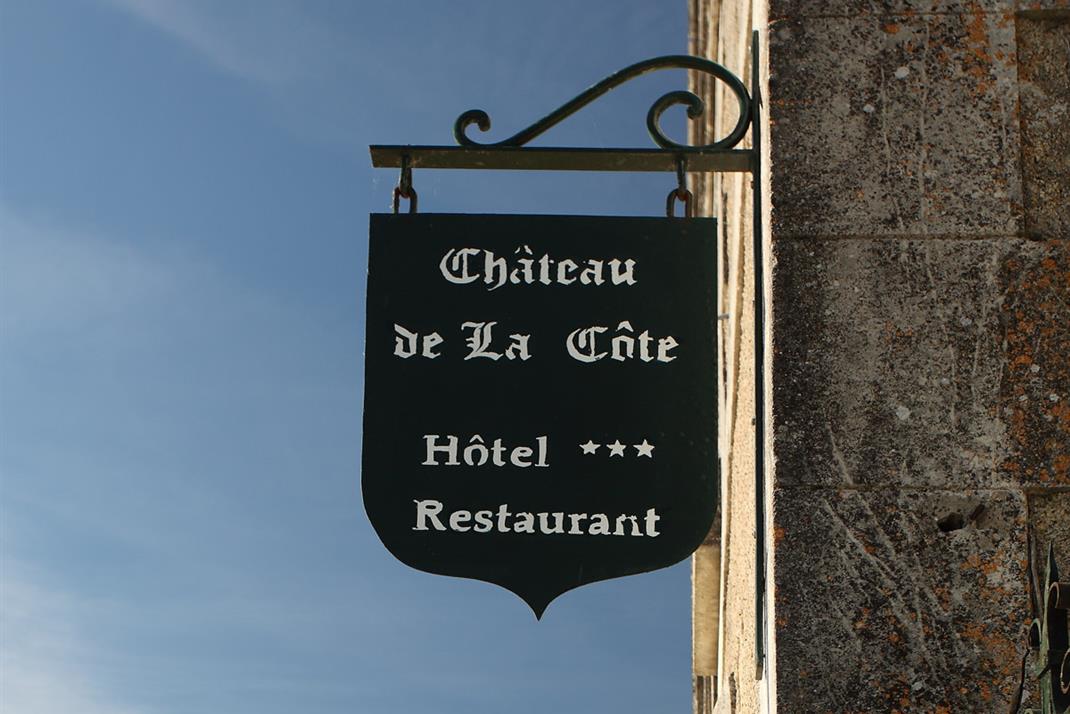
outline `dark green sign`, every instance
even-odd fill
[[[501,585],[523,598],[539,618],[553,598],[582,584],[667,567],[689,556],[708,534],[717,500],[715,225],[713,219],[414,214],[372,216],[368,286],[362,489],[368,517],[387,548],[402,562],[426,572],[478,579]]]

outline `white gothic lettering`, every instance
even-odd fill
[[[654,538],[661,534],[656,527],[661,517],[654,508],[647,509],[644,515],[622,514],[611,516],[603,513],[527,512],[511,512],[508,504],[500,504],[496,510],[455,510],[445,514],[444,502],[432,499],[414,500],[416,506],[415,523],[412,529],[416,531],[444,531],[486,533],[490,532],[541,535],[594,535]]]
[[[425,458],[420,464],[424,466],[457,466],[464,465],[476,467],[485,466],[503,467],[510,465],[519,468],[549,468],[548,455],[548,437],[544,435],[535,438],[535,446],[506,447],[501,438],[497,438],[488,444],[480,434],[473,435],[464,446],[457,435],[425,434],[423,438],[425,443]]]
[[[566,340],[566,348],[570,357],[584,363],[594,363],[607,357],[616,361],[624,361],[638,359],[644,362],[654,362],[667,363],[676,359],[677,355],[670,354],[680,343],[671,335],[656,339],[646,330],[636,335],[630,322],[622,321],[617,325],[615,336],[608,340],[600,340],[598,336],[610,331],[606,326],[593,326],[576,329],[569,334]],[[604,342],[610,343],[608,350]]]
[[[454,284],[468,284],[480,281],[490,292],[508,284],[541,285],[636,285],[636,261],[630,258],[624,259],[614,258],[607,261],[594,259],[553,258],[546,253],[536,258],[529,246],[525,245],[517,249],[512,257],[499,256],[490,250],[474,248],[458,248],[447,251],[439,263],[440,272],[447,281]]]

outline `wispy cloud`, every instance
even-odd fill
[[[362,24],[360,35],[342,34],[315,5],[287,0],[254,0],[246,2],[216,2],[212,0],[97,0],[102,4],[128,16],[137,24],[154,29],[190,52],[190,56],[215,72],[247,84],[258,92],[276,122],[302,139],[363,151],[365,143],[354,138],[369,120],[365,96],[389,94],[413,110],[420,108],[422,99],[394,87],[393,74],[384,68],[385,58],[393,52],[386,37]]]
[[[40,220],[28,220],[0,202],[0,244],[4,265],[0,270],[0,296],[5,307],[0,313],[0,327],[8,340],[27,331],[37,332],[60,326],[70,329],[84,327],[88,318],[99,319],[109,316],[118,316],[154,297],[172,292],[176,289],[173,273],[161,269],[121,244],[100,239]]]
[[[328,443],[330,427],[295,430],[294,415],[351,406],[339,378],[352,385],[351,363],[344,371],[303,369],[308,346],[328,343],[323,324],[279,295],[259,289],[196,251],[151,240],[129,240],[47,220],[0,202],[0,337],[4,350],[0,414],[5,440],[0,462],[0,712],[126,714],[149,702],[167,711],[190,711],[187,702],[217,700],[240,690],[257,695],[283,686],[291,697],[352,698],[358,685],[297,674],[273,660],[274,653],[299,649],[315,657],[323,646],[342,647],[334,614],[352,606],[351,598],[302,582],[279,582],[278,554],[306,545],[280,524],[278,505],[267,495],[253,512],[249,494],[261,490],[304,490],[309,466],[295,443]],[[316,511],[321,522],[350,523],[352,505]],[[346,626],[380,635],[389,622],[368,617]],[[302,611],[293,605],[309,597],[326,599],[330,605]],[[350,493],[352,475],[329,469]],[[203,686],[191,692],[181,682],[194,679]],[[225,431],[229,453],[214,440]],[[397,627],[412,618],[399,612]],[[317,473],[321,487],[329,474]]]
[[[343,41],[326,26],[300,10],[299,6],[280,0],[266,0],[250,3],[222,3],[202,0],[104,0],[189,45],[216,67],[241,79],[268,84],[281,84],[302,80],[345,56]]]
[[[2,415],[7,446],[0,472],[3,498],[0,510],[0,712],[124,714],[142,710],[129,706],[100,673],[122,658],[94,638],[92,626],[114,610],[114,604],[72,590],[58,576],[65,564],[27,559],[26,553],[34,553],[41,530],[31,514],[48,513],[44,507],[22,511],[28,500],[27,482],[51,494],[47,508],[55,509],[72,500],[66,474],[83,475],[101,484],[84,461],[57,473],[47,468],[48,459],[77,460],[77,453],[53,446],[38,451],[33,439],[17,439],[18,424],[32,415],[35,406],[21,395],[34,389],[22,383],[20,365],[34,362],[57,343],[71,349],[85,348],[86,340],[110,323],[118,330],[140,307],[177,289],[170,273],[127,247],[36,219],[28,219],[0,201],[0,335],[5,353],[2,374],[6,398]],[[41,468],[29,469],[20,457],[31,452]],[[62,528],[60,537],[70,538],[78,530]],[[89,515],[84,499],[81,507],[71,513]],[[106,524],[107,519],[97,512],[96,517]],[[48,526],[55,532],[57,519]]]
[[[92,616],[93,604],[40,585],[27,568],[5,556],[2,565],[3,575],[0,582],[0,710],[7,712],[32,712],[36,714],[132,714],[133,710],[118,700],[115,694],[91,679],[88,673],[103,659],[101,651],[89,642],[76,623]]]

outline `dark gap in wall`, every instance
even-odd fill
[[[961,529],[965,526],[966,520],[962,513],[954,512],[945,516],[937,521],[937,525],[940,531],[946,533]]]

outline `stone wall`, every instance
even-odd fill
[[[757,26],[766,42],[767,231],[771,258],[771,411],[766,421],[771,440],[771,659],[761,680],[753,667],[753,456],[751,358],[748,180],[719,177],[703,184],[703,208],[722,217],[727,264],[725,344],[725,507],[718,547],[722,564],[717,589],[721,616],[716,700],[700,711],[863,712],[1006,712],[1017,687],[1029,611],[1027,531],[1043,544],[1056,538],[1062,562],[1069,564],[1070,512],[1070,9],[1055,2],[925,0],[776,0],[743,5],[693,2],[693,48],[738,72],[748,65],[749,29]],[[698,133],[718,130],[725,122],[719,115]],[[694,22],[703,12],[718,22]]]

